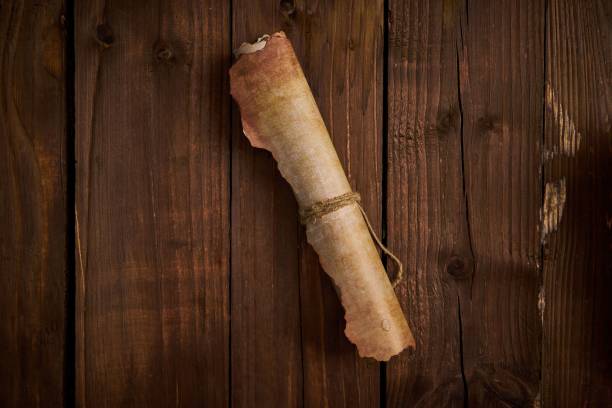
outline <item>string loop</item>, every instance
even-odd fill
[[[365,211],[360,203],[361,199],[359,193],[351,191],[342,195],[318,202],[307,208],[299,210],[300,220],[303,225],[309,224],[314,222],[318,219],[345,206],[352,204],[356,204],[361,213],[371,235],[380,249],[395,262],[398,268],[397,273],[392,282],[393,289],[403,280],[404,275],[402,263],[388,248],[384,246],[374,230]]]

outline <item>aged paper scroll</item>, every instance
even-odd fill
[[[282,32],[263,37],[254,44],[243,44],[235,53],[238,59],[230,69],[231,92],[240,108],[244,132],[253,146],[270,151],[278,163],[279,170],[292,187],[301,210],[310,210],[340,197],[350,197],[351,189],[314,99],[290,42]],[[414,340],[357,202],[349,200],[327,212],[317,213],[306,222],[307,239],[319,256],[322,267],[333,279],[345,311],[346,326],[345,335],[357,346],[360,356],[385,361],[408,347],[414,347]]]

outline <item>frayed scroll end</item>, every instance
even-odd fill
[[[406,349],[415,349],[416,345],[415,340],[407,324],[401,324],[401,320],[393,319],[384,319],[380,321],[380,330],[375,330],[375,338],[368,338],[367,334],[355,328],[349,318],[345,330],[345,334],[349,340],[356,345],[360,357],[366,357],[373,358],[378,361],[388,361],[393,357],[398,355]]]
[[[247,54],[251,54],[261,50],[264,48],[271,37],[275,37],[286,38],[285,32],[280,31],[271,35],[267,34],[262,35],[255,43],[249,43],[245,42],[241,44],[238,48],[233,51],[234,56],[237,60],[241,56]]]
[[[239,57],[244,54],[250,54],[258,51],[264,48],[270,36],[266,34],[261,37],[254,43],[249,43],[245,42],[241,44],[239,48],[238,48],[233,51],[235,59]]]
[[[236,74],[235,66],[240,65],[251,65],[259,60],[258,64],[262,65],[266,64],[264,55],[253,55],[262,50],[270,43],[272,48],[276,47],[275,43],[273,40],[277,38],[286,40],[287,37],[282,30],[271,35],[265,34],[258,38],[257,42],[251,43],[244,42],[238,48],[233,51],[234,55],[237,60],[233,67],[230,70],[230,91],[240,107],[240,98],[237,98],[237,93],[243,92],[250,87],[249,85],[241,82],[241,86],[236,86],[235,81],[231,80],[236,76],[241,77],[240,73]],[[241,109],[243,132],[250,142],[253,147],[270,150],[266,143],[258,135],[255,129],[249,125],[249,115],[244,114]],[[242,56],[244,56],[245,61],[242,61]],[[251,81],[257,80],[250,77]]]

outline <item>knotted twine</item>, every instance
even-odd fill
[[[351,204],[356,204],[360,211],[371,235],[374,239],[379,248],[397,264],[398,268],[396,276],[392,283],[393,289],[403,280],[403,266],[400,260],[391,252],[383,244],[375,232],[363,208],[360,203],[360,194],[352,191],[326,200],[317,202],[307,208],[299,210],[300,220],[303,226],[314,222],[318,219],[341,208]]]

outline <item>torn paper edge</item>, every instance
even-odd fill
[[[233,51],[235,58],[239,58],[241,55],[254,53],[261,50],[265,47],[271,35],[265,34],[258,38],[258,40],[254,43],[249,43],[245,42],[241,44],[238,48]]]

